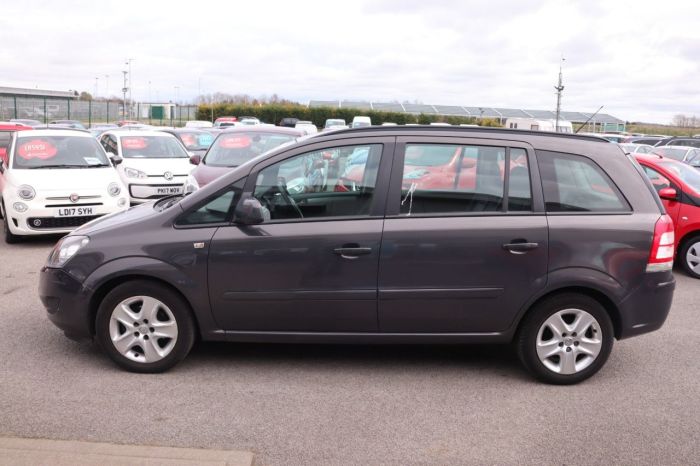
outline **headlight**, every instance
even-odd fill
[[[117,183],[113,182],[108,185],[108,192],[110,196],[115,197],[119,195],[121,191],[120,187]]]
[[[190,193],[194,192],[200,188],[200,187],[195,177],[191,174],[187,176],[187,180],[185,184],[185,193]]]
[[[89,243],[89,238],[86,236],[79,236],[67,236],[63,238],[57,243],[49,256],[47,263],[47,267],[60,268],[81,249]]]
[[[143,172],[139,170],[127,167],[124,168],[124,173],[125,173],[127,177],[132,178],[144,179],[148,176]]]
[[[15,202],[13,205],[14,210],[20,213],[23,213],[27,211],[28,210],[28,206],[25,204],[21,202]]]
[[[34,198],[36,194],[34,188],[28,185],[23,185],[18,188],[18,189],[17,193],[20,198],[24,200],[31,200]]]

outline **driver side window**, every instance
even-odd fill
[[[382,149],[381,144],[369,144],[328,148],[295,156],[265,168],[258,175],[254,195],[269,212],[270,221],[292,219],[369,216]]]

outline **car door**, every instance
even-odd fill
[[[381,250],[379,278],[379,326],[383,333],[445,333],[494,332],[506,329],[524,304],[546,281],[548,247],[546,218],[544,214],[541,191],[530,187],[540,185],[533,150],[526,144],[464,138],[416,138],[398,137]],[[436,172],[443,172],[456,150],[459,154],[459,163],[453,165],[450,183],[434,181]]]
[[[218,229],[212,241],[209,259],[209,285],[212,308],[217,321],[225,330],[261,332],[377,332],[377,285],[379,253],[383,224],[383,219],[394,138],[366,138],[320,143],[297,148],[257,165],[247,179],[244,196],[255,196],[263,205],[267,214],[263,224],[244,226],[234,224]]]

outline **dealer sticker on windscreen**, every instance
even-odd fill
[[[55,216],[58,217],[73,217],[88,216],[93,215],[93,207],[69,207],[57,209]]]
[[[156,194],[161,195],[169,195],[180,194],[183,192],[183,188],[180,186],[176,187],[160,187],[156,188]]]

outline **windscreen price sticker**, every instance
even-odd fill
[[[22,143],[17,150],[17,154],[24,159],[39,159],[44,160],[49,159],[55,156],[57,152],[57,148],[47,140],[34,139],[27,142]]]

